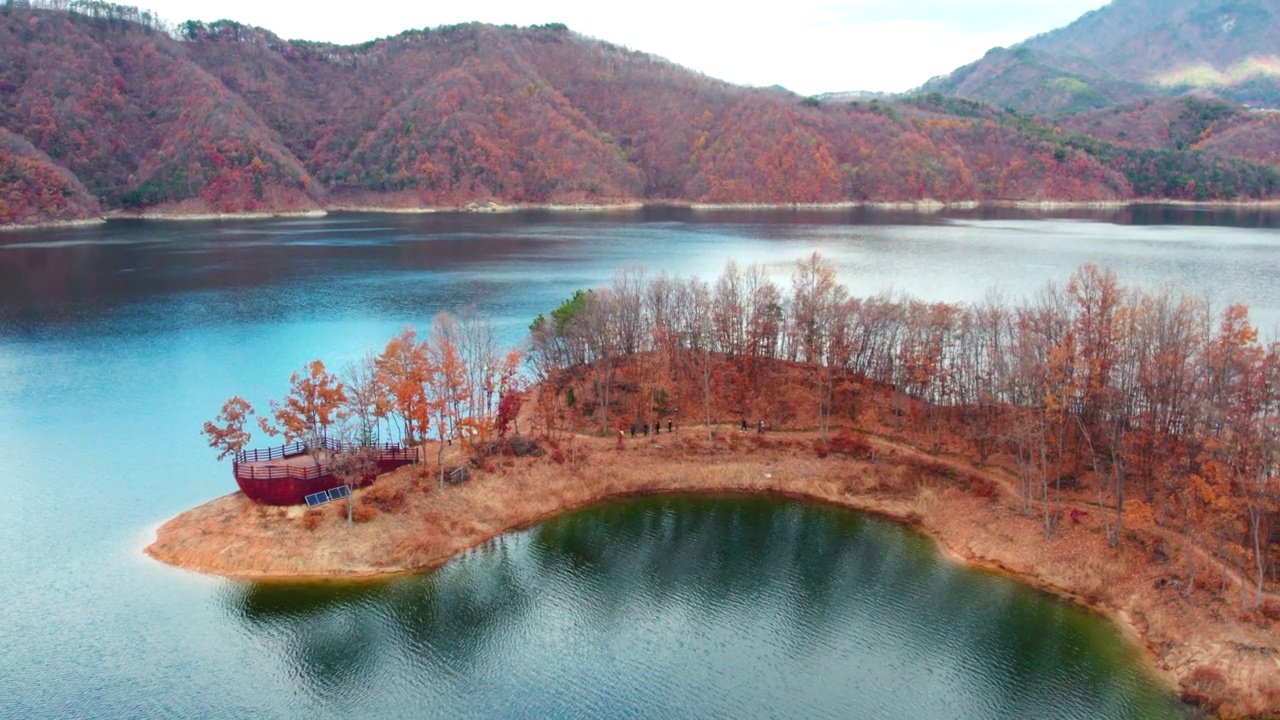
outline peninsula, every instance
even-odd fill
[[[1186,602],[1170,571],[1171,535],[1152,526],[1130,531],[1125,544],[1110,550],[1102,532],[1102,512],[1087,502],[1066,506],[1069,519],[1046,542],[1039,519],[1021,512],[1013,474],[1000,466],[979,464],[963,456],[925,452],[905,437],[861,433],[841,438],[824,454],[818,433],[811,430],[765,431],[725,425],[714,427],[715,439],[708,442],[705,427],[682,427],[634,440],[565,433],[538,441],[545,455],[489,457],[465,485],[440,490],[433,477],[410,465],[380,477],[373,486],[354,491],[355,525],[348,526],[343,502],[317,509],[257,505],[238,491],[187,511],[161,526],[146,552],[158,560],[191,570],[247,580],[374,578],[429,570],[486,541],[557,515],[612,499],[669,493],[773,495],[869,512],[904,523],[932,537],[944,554],[972,567],[1001,573],[1107,616],[1143,648],[1154,669],[1185,700],[1215,709],[1226,717],[1274,712],[1280,702],[1279,641],[1280,599],[1269,598],[1261,613],[1240,614],[1219,593],[1239,581],[1233,572],[1206,557],[1196,601]],[[446,455],[446,463],[464,461],[460,448]]]
[[[409,327],[338,377],[316,360],[291,377],[289,391],[258,424],[296,449],[246,453],[251,404],[234,396],[204,428],[212,446],[237,457],[236,481],[261,503],[288,502],[338,483],[355,489],[349,501],[313,508],[257,504],[238,492],[184,513],[160,527],[149,555],[177,566],[241,579],[360,578],[426,570],[497,536],[611,498],[664,493],[772,494],[873,512],[912,525],[935,538],[944,552],[960,561],[1003,573],[1108,615],[1140,643],[1184,698],[1232,717],[1280,711],[1279,606],[1274,560],[1277,483],[1266,470],[1274,464],[1280,344],[1261,345],[1242,305],[1226,306],[1213,324],[1207,303],[1197,297],[1124,286],[1114,273],[1089,265],[1022,305],[946,305],[894,297],[852,298],[817,254],[795,263],[789,289],[775,285],[763,268],[729,265],[714,284],[623,269],[609,286],[577,293],[531,325],[526,355],[498,351],[493,328],[480,318],[438,315],[425,338]],[[242,465],[291,454],[289,477],[315,483],[283,494],[245,485],[286,470]],[[403,466],[372,480],[387,458]],[[401,439],[378,448],[375,437]]]

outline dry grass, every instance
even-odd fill
[[[940,489],[928,486],[922,486],[917,491],[914,503],[914,511],[917,516],[926,521],[930,518],[937,509],[942,501],[942,493]]]

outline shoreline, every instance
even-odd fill
[[[407,207],[336,203],[312,210],[257,211],[241,213],[146,213],[129,213],[114,211],[98,217],[31,223],[0,225],[0,232],[15,232],[100,225],[115,220],[131,220],[181,222],[228,221],[291,218],[322,218],[335,213],[411,215],[480,213],[485,214],[501,214],[534,211],[561,213],[590,213],[635,212],[651,209],[685,209],[700,213],[736,211],[761,212],[797,211],[836,212],[855,210],[871,210],[918,213],[924,215],[950,211],[1004,209],[1046,212],[1080,210],[1120,210],[1141,207],[1164,206],[1184,209],[1213,211],[1236,210],[1280,210],[1280,200],[1198,201],[1159,199],[1142,199],[1103,201],[968,200],[947,202],[924,199],[917,201],[844,201],[825,203],[707,203],[671,200],[641,200],[595,203],[523,203],[503,204],[491,201],[452,205]]]
[[[219,213],[215,212],[193,213],[147,212],[136,213],[114,212],[107,215],[106,220],[133,220],[179,222],[242,220],[290,218],[322,218],[329,214],[325,208],[306,210],[255,211],[236,213]]]
[[[94,226],[105,224],[109,219],[105,216],[98,217],[28,223],[12,224],[0,224],[0,232],[16,232],[37,230]]]
[[[413,468],[402,468],[352,495],[360,506],[381,485],[410,488],[410,508],[347,529],[332,511],[321,512],[321,528],[302,531],[304,511],[261,510],[237,492],[218,498],[160,525],[146,555],[179,568],[250,582],[347,582],[376,581],[433,570],[460,554],[506,534],[603,503],[656,495],[753,495],[838,507],[895,521],[929,538],[940,554],[968,569],[998,574],[1108,619],[1171,693],[1238,715],[1280,712],[1280,664],[1266,650],[1240,659],[1223,646],[1272,647],[1276,639],[1212,615],[1219,610],[1198,605],[1168,608],[1176,592],[1158,581],[1170,571],[1150,564],[1142,547],[1109,552],[1095,524],[1065,525],[1051,541],[1041,536],[1037,518],[1014,510],[1005,487],[991,499],[952,487],[916,484],[910,473],[925,452],[896,443],[880,441],[884,454],[877,463],[848,459],[816,459],[806,444],[799,451],[745,447],[730,450],[650,445],[616,451],[606,439],[576,438],[586,458],[573,467],[535,460],[501,472],[480,472],[466,485],[436,491],[433,480],[414,481]],[[999,473],[961,459],[928,457],[972,476],[995,478]],[[1232,682],[1206,688],[1199,679],[1204,667],[1225,669]],[[1175,612],[1181,616],[1167,619],[1160,612]],[[622,460],[635,452],[644,459]]]

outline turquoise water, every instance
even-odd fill
[[[718,273],[727,258],[765,263],[784,281],[789,262],[816,249],[833,257],[856,294],[892,287],[939,300],[979,299],[991,284],[1014,296],[1066,275],[1084,259],[1112,265],[1133,282],[1170,282],[1253,303],[1266,328],[1280,318],[1280,291],[1270,277],[1280,258],[1275,219],[1266,214],[1055,218],[833,214],[694,214],[666,211],[620,215],[378,216],[226,223],[110,223],[101,227],[0,235],[0,493],[7,508],[0,530],[0,717],[311,716],[319,715],[462,716],[921,716],[1094,717],[1169,710],[1106,624],[1003,581],[941,565],[914,537],[850,516],[787,505],[684,501],[577,515],[504,540],[427,576],[356,588],[243,585],[163,567],[140,554],[158,522],[234,488],[229,467],[216,463],[197,430],[233,392],[260,404],[283,390],[289,372],[317,355],[335,366],[381,344],[406,322],[425,326],[437,311],[472,305],[495,320],[506,342],[517,343],[530,319],[579,288],[603,284],[619,266],[637,261],[679,275]]]

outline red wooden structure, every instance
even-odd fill
[[[245,450],[235,455],[233,469],[237,483],[246,496],[260,504],[271,505],[293,505],[305,503],[305,496],[343,484],[325,463],[288,463],[284,461],[307,454],[308,448],[300,442],[273,448]],[[418,461],[418,448],[404,448],[396,444],[373,445],[379,474]],[[356,446],[326,440],[322,444],[324,450],[333,453],[355,450]],[[354,487],[362,487],[372,483],[377,475],[369,475],[357,482]]]

